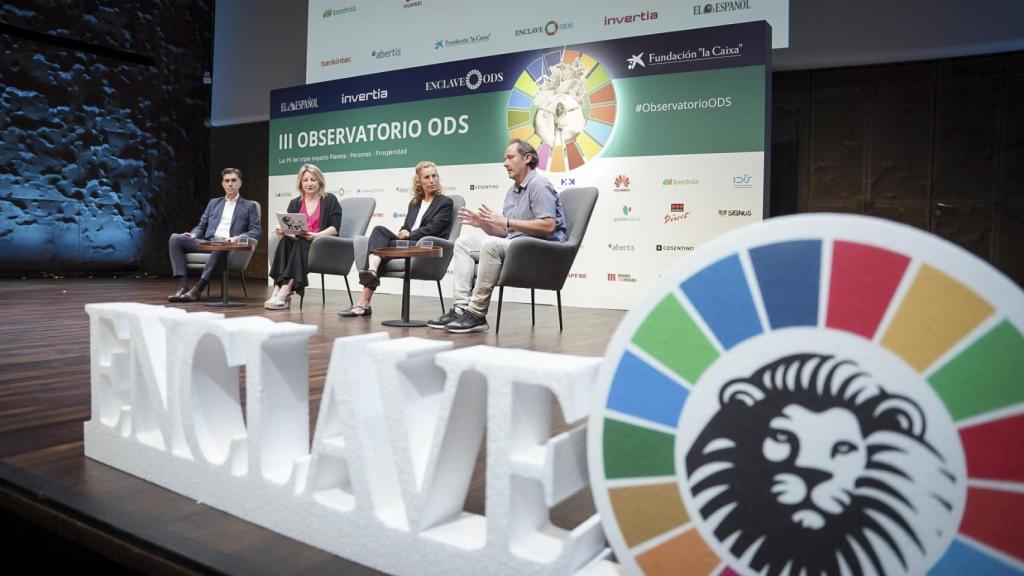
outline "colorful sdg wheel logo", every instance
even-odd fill
[[[562,172],[576,169],[599,155],[610,139],[616,116],[616,96],[611,77],[596,59],[580,51],[562,48],[546,53],[529,64],[518,78],[510,94],[507,111],[507,121],[510,137],[529,141],[539,152],[539,168],[552,172]]]
[[[619,560],[634,574],[797,575],[881,574],[1021,574],[1024,565],[1024,292],[993,268],[958,247],[910,227],[865,217],[817,215],[775,219],[722,236],[670,270],[620,325],[607,352],[588,433],[591,484],[605,530]]]

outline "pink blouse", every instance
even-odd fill
[[[317,207],[312,214],[307,213],[306,205],[304,201],[300,201],[301,207],[299,211],[307,216],[307,227],[310,232],[320,232],[320,209],[322,202],[318,202]]]

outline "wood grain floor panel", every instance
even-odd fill
[[[377,572],[241,520],[84,457],[81,428],[90,415],[88,318],[83,309],[86,303],[123,301],[162,304],[176,286],[170,279],[88,279],[0,280],[0,508],[74,541],[132,569],[155,574],[207,571],[236,574],[373,574]],[[226,317],[262,315],[274,320],[306,323],[319,327],[309,344],[310,423],[314,430],[331,348],[336,337],[387,330],[392,338],[411,336],[452,341],[455,348],[483,344],[591,356],[601,355],[624,312],[564,307],[566,331],[560,332],[554,306],[537,306],[537,326],[531,326],[529,304],[504,304],[501,335],[494,334],[495,306],[490,317],[492,330],[483,334],[453,335],[430,329],[395,329],[382,327],[379,321],[400,316],[400,298],[382,294],[373,301],[374,316],[367,319],[340,319],[335,313],[349,304],[344,292],[328,291],[326,308],[320,306],[320,291],[309,290],[302,311],[295,302],[289,311],[264,311],[260,304],[270,295],[267,288],[251,281],[245,307],[225,310]],[[593,513],[593,505],[586,491],[557,507],[551,516],[557,525],[569,525]],[[484,455],[482,450],[465,509],[483,512]],[[412,309],[415,318],[435,317],[440,309],[436,298],[415,297]],[[200,304],[179,305],[191,311],[210,310]],[[233,284],[232,299],[241,299],[240,287]]]

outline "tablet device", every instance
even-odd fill
[[[277,217],[279,225],[285,235],[293,235],[308,231],[307,218],[306,214],[296,213],[278,212]]]

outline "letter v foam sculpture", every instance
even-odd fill
[[[451,350],[451,343],[413,338],[390,340],[384,332],[335,340],[311,449],[308,434],[308,341],[315,327],[253,317],[230,319],[211,313],[187,314],[178,309],[128,303],[90,304],[93,418],[85,424],[85,455],[270,529],[376,569],[395,574],[616,574],[620,568],[608,560],[601,524],[596,514],[569,531],[550,524],[548,509],[588,486],[585,420],[600,359],[485,347]],[[463,511],[479,448],[487,433],[486,516]],[[556,399],[571,430],[551,437]],[[241,367],[245,369],[246,405],[243,419],[238,386]]]

